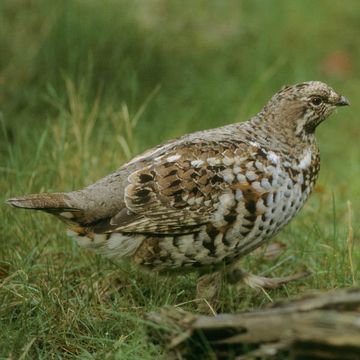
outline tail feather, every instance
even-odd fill
[[[74,210],[73,206],[71,205],[69,197],[64,193],[41,193],[39,194],[33,194],[15,198],[8,199],[5,203],[12,206],[19,208],[39,210],[65,210],[69,209]]]
[[[64,220],[71,220],[76,221],[78,217],[83,215],[81,210],[72,204],[70,197],[65,193],[41,193],[39,194],[33,194],[15,198],[8,199],[5,203],[14,207],[26,209],[41,210],[50,213],[59,217]]]

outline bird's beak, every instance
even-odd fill
[[[341,95],[339,99],[337,101],[335,105],[338,106],[345,106],[350,105],[350,103],[346,97],[342,95]]]

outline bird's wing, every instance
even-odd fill
[[[219,204],[219,199],[226,191],[231,191],[237,175],[247,171],[246,165],[252,155],[255,159],[257,149],[252,147],[245,143],[200,141],[189,143],[183,143],[178,146],[159,155],[146,165],[130,174],[124,195],[126,207],[110,219],[108,226],[103,227],[101,231],[162,234],[181,234],[199,231],[200,226],[206,223],[211,219]]]

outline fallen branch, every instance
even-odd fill
[[[160,313],[148,313],[148,319],[155,325],[150,327],[149,334],[153,340],[167,345],[166,359],[279,359],[279,355],[298,360],[303,359],[360,359],[360,289],[348,289],[308,295],[288,301],[280,301],[265,309],[237,314],[223,314],[211,317],[194,315],[177,308],[163,308]]]

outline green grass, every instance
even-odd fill
[[[0,185],[2,200],[14,195],[46,191],[68,191],[89,184],[117,168],[129,158],[150,146],[185,133],[243,120],[257,112],[267,99],[282,85],[305,80],[324,80],[351,99],[352,106],[339,112],[317,130],[322,156],[322,169],[317,189],[299,216],[278,237],[288,248],[277,260],[265,261],[259,253],[244,260],[247,268],[256,273],[288,275],[305,265],[314,272],[311,277],[269,293],[272,299],[294,295],[310,289],[330,289],[355,285],[359,280],[360,189],[359,112],[360,81],[359,77],[360,49],[357,45],[360,6],[357,0],[343,2],[313,1],[189,1],[87,1],[3,0],[0,4],[0,81],[1,88]],[[184,309],[196,311],[194,302],[196,283],[195,274],[170,278],[140,272],[126,264],[116,264],[81,250],[66,237],[63,225],[45,214],[15,210],[1,204],[0,291],[0,359],[57,359],[61,358],[152,359],[160,357],[164,349],[148,342],[143,314],[166,305],[185,303]],[[266,305],[271,301],[267,295],[247,289],[237,290],[223,289],[220,300],[220,311],[237,311]],[[348,201],[352,202],[354,245],[351,249],[354,267],[350,267],[348,239]]]

